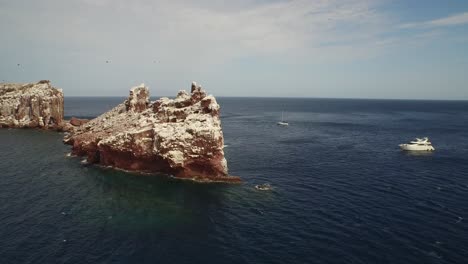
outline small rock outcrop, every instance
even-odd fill
[[[64,138],[64,143],[72,146],[72,154],[80,156],[86,156],[87,162],[133,171],[154,173],[156,172],[168,174],[180,178],[211,182],[240,182],[240,177],[228,176],[228,169],[226,160],[224,156],[224,141],[219,114],[220,107],[214,97],[206,94],[201,87],[193,83],[191,93],[180,91],[174,100],[164,97],[150,103],[149,89],[143,84],[131,89],[129,98],[124,102],[108,112],[76,128]]]
[[[0,83],[0,127],[19,128],[39,128],[60,130],[62,129],[64,114],[64,99],[62,90],[54,87],[46,79],[37,83],[27,83],[23,84],[15,83]]]
[[[69,122],[69,124],[73,126],[74,127],[80,126],[87,123],[88,122],[90,121],[87,119],[81,119],[74,117],[72,117]]]

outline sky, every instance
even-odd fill
[[[190,89],[191,81],[196,81],[214,96],[303,97],[409,99],[445,99],[468,100],[468,0],[210,0],[41,0],[0,0],[0,82],[33,82],[44,79],[51,80],[53,85],[62,88],[66,96],[126,96],[131,87],[145,83],[153,96],[174,95],[181,89]]]

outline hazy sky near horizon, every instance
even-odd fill
[[[468,99],[468,0],[245,0],[229,1],[201,0],[197,1],[179,0],[51,0],[36,1],[16,0],[0,0],[0,82],[32,82],[47,78],[56,86],[63,88],[66,96],[124,96],[132,86],[144,83],[149,86],[152,95],[175,95],[179,89],[189,89],[191,81],[197,81],[210,93],[219,96],[273,96],[355,98],[454,99]]]

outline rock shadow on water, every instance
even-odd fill
[[[237,185],[221,184],[201,184],[194,182],[171,178],[166,175],[144,175],[95,166],[90,166],[86,172],[86,184],[91,194],[84,198],[85,202],[79,210],[83,218],[94,218],[100,214],[97,223],[118,232],[140,232],[162,230],[169,232],[175,232],[188,226],[196,226],[201,230],[209,229],[209,222],[223,222],[223,216],[222,212],[231,199]]]

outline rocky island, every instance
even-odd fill
[[[64,116],[64,99],[62,90],[54,87],[46,79],[37,83],[0,83],[0,127],[17,128],[40,128],[47,129],[62,130],[64,124],[63,120]]]
[[[153,173],[164,173],[178,178],[189,179],[206,182],[240,182],[240,177],[228,176],[228,169],[226,160],[224,156],[224,141],[220,118],[220,108],[214,96],[208,95],[197,83],[192,83],[191,93],[180,91],[174,100],[164,97],[151,103],[148,88],[143,84],[131,89],[128,99],[111,110],[71,131],[64,139],[64,143],[72,146],[72,155],[85,156],[88,163],[103,165],[130,171]]]

